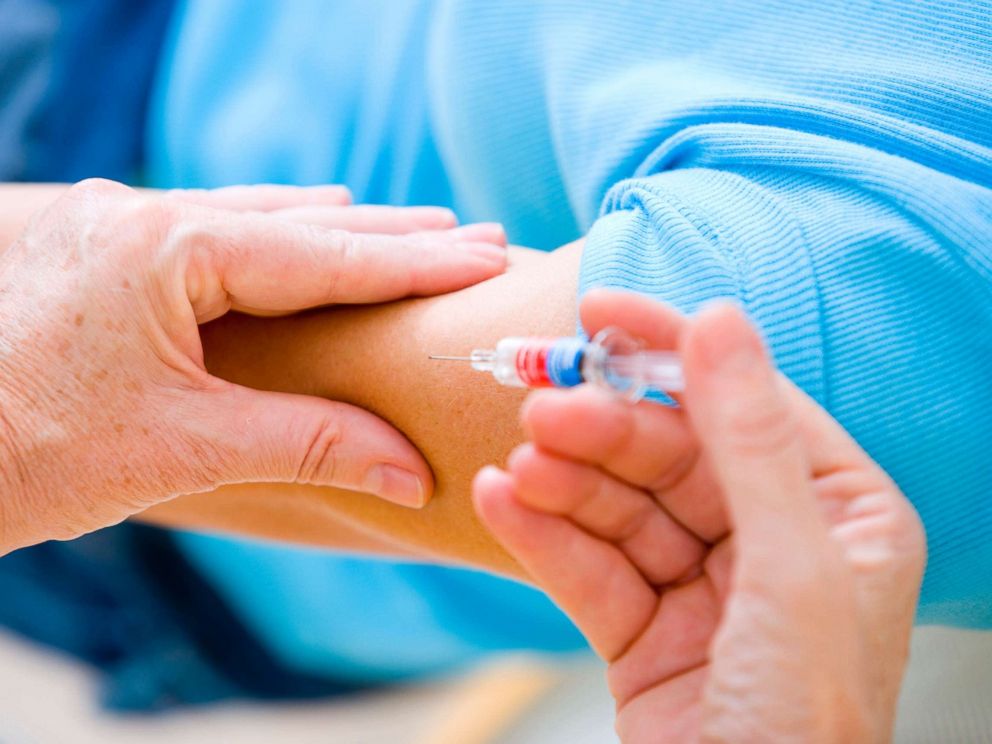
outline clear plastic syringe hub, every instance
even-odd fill
[[[685,388],[681,361],[677,354],[673,352],[644,349],[644,343],[620,328],[608,327],[597,333],[589,344],[590,349],[583,361],[582,373],[584,380],[612,389],[632,401],[640,400],[649,390],[664,393],[680,392]]]

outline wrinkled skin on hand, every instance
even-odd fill
[[[72,187],[36,219],[0,257],[0,553],[49,538],[66,539],[120,521],[152,504],[178,494],[212,489],[222,484],[258,480],[329,484],[374,493],[410,506],[422,505],[433,488],[428,466],[408,441],[385,422],[355,407],[311,397],[260,392],[216,379],[205,371],[198,326],[232,309],[261,314],[285,313],[337,302],[370,302],[450,291],[499,274],[505,266],[505,238],[499,225],[477,225],[451,229],[455,221],[449,210],[426,208],[349,207],[347,191],[339,187],[295,188],[266,186],[148,195],[108,181],[87,181]]]
[[[687,381],[682,410],[645,403],[632,406],[598,390],[548,391],[532,396],[521,415],[531,441],[512,454],[506,472],[490,467],[477,476],[474,497],[479,514],[502,543],[573,618],[609,666],[609,684],[617,702],[617,729],[624,742],[888,742],[924,566],[925,540],[917,513],[891,480],[822,409],[773,371],[759,338],[738,310],[727,305],[706,311],[690,322],[669,308],[631,294],[590,293],[582,305],[583,325],[591,333],[609,325],[621,326],[658,349],[681,348]]]

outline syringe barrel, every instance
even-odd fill
[[[581,338],[507,337],[497,342],[492,372],[494,377],[500,384],[517,387],[531,388],[538,387],[571,387],[583,383],[582,364],[587,345]]]
[[[507,337],[499,341],[493,350],[475,349],[469,358],[474,369],[491,373],[500,384],[519,388],[572,387],[586,382],[613,390],[631,401],[639,400],[647,391],[676,392],[683,388],[681,362],[673,352],[644,350],[641,343],[619,328],[602,329],[590,342],[576,337],[551,338],[535,337]]]

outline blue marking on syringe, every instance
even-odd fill
[[[547,376],[553,385],[557,387],[569,387],[576,386],[584,382],[581,369],[587,344],[581,338],[555,340],[548,351],[546,365]]]

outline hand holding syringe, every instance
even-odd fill
[[[589,341],[578,338],[507,337],[499,341],[494,349],[476,349],[468,356],[452,356],[430,355],[431,360],[469,361],[474,369],[491,373],[500,384],[518,387],[571,387],[587,382],[614,390],[631,400],[639,400],[648,392],[672,393],[681,391],[684,385],[681,362],[674,352],[645,350],[637,340],[621,329],[608,328],[601,331]]]

